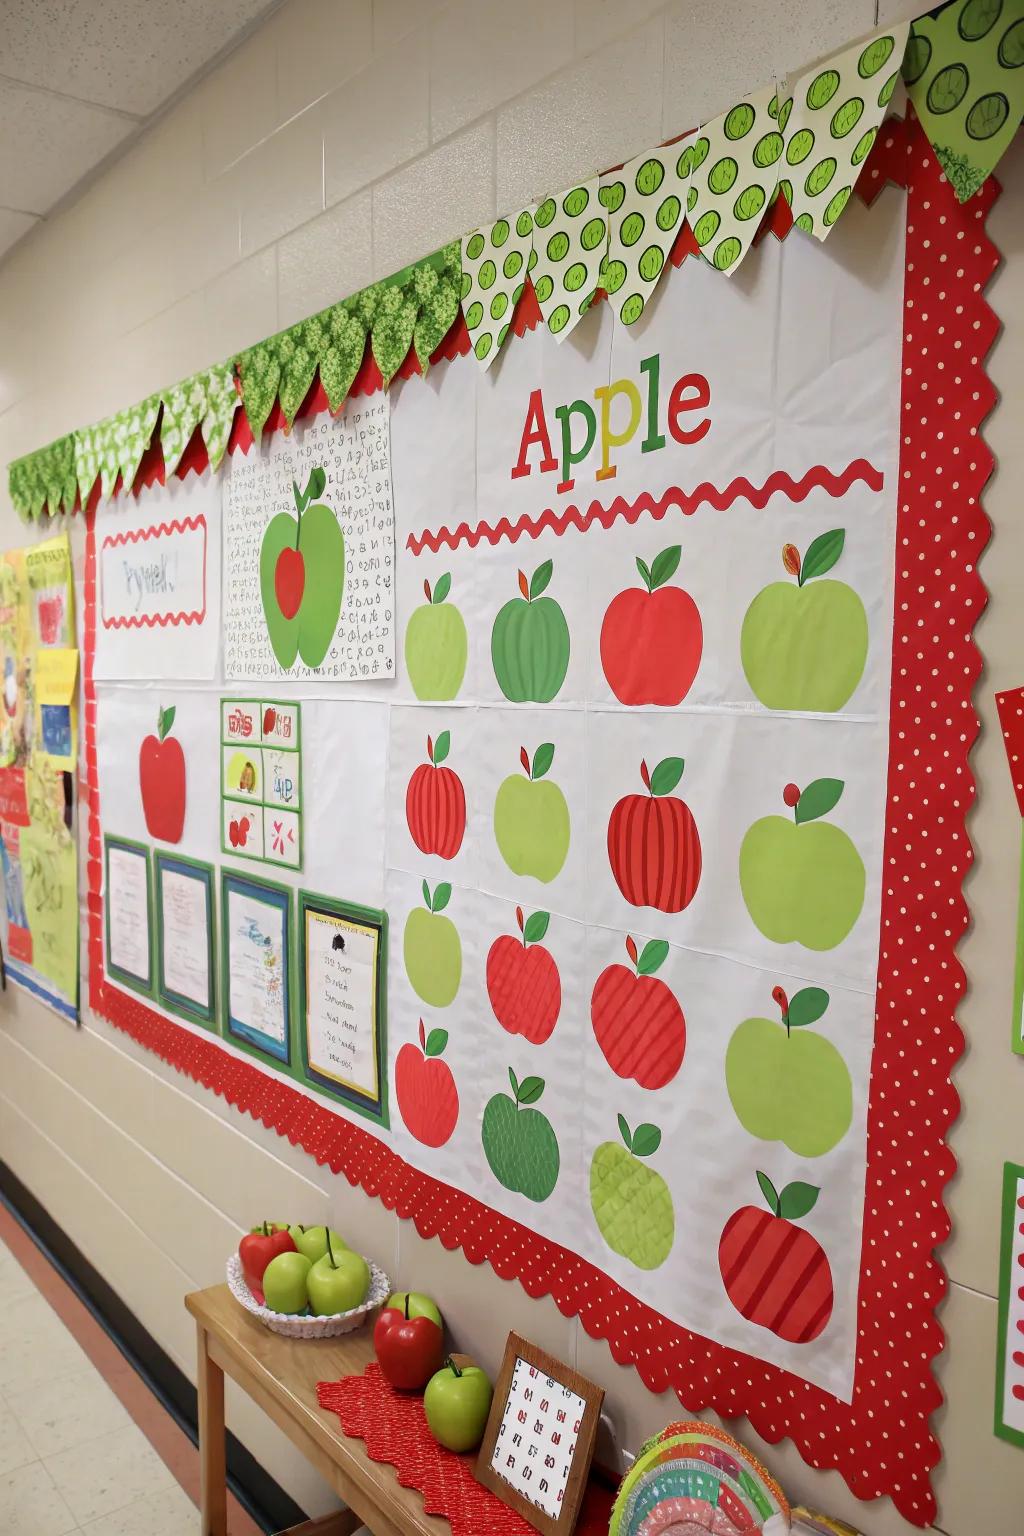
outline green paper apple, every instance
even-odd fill
[[[442,1314],[434,1301],[423,1293],[409,1292],[397,1292],[388,1297],[385,1307],[402,1312],[407,1318],[427,1317],[439,1327],[443,1328]]]
[[[538,1110],[524,1106],[535,1104],[544,1092],[544,1081],[537,1077],[528,1077],[520,1083],[511,1067],[508,1072],[513,1095],[499,1094],[492,1097],[485,1108],[481,1129],[483,1147],[491,1170],[503,1187],[539,1203],[547,1199],[554,1189],[559,1175],[560,1157],[557,1139],[548,1119]]]
[[[622,1142],[608,1141],[597,1147],[592,1160],[590,1175],[590,1200],[597,1224],[608,1246],[640,1269],[653,1270],[665,1262],[673,1245],[675,1233],[675,1215],[670,1191],[663,1177],[640,1161],[653,1155],[661,1145],[661,1132],[655,1125],[643,1124],[632,1131],[621,1113],[617,1122]]]
[[[419,997],[432,1007],[447,1007],[458,993],[462,975],[462,949],[459,934],[452,921],[442,914],[451,897],[452,886],[448,883],[437,884],[432,894],[428,883],[424,880],[422,888],[425,905],[410,912],[405,925],[403,945],[405,968],[410,982]]]
[[[293,1314],[304,1312],[308,1304],[307,1278],[312,1267],[310,1260],[304,1254],[294,1251],[280,1254],[271,1260],[263,1274],[263,1290],[266,1307],[282,1313]]]
[[[328,1229],[322,1225],[309,1226],[293,1225],[289,1230],[298,1251],[305,1254],[312,1264],[324,1257],[328,1250]],[[346,1249],[348,1245],[342,1236],[335,1229],[330,1229],[330,1240],[335,1249]]]
[[[828,1039],[807,1027],[823,1016],[830,1000],[823,988],[804,987],[789,998],[779,985],[771,994],[782,1014],[781,1023],[758,1017],[745,1019],[734,1032],[726,1053],[726,1082],[731,1103],[742,1125],[752,1135],[764,1141],[780,1141],[799,1157],[820,1157],[836,1146],[848,1132],[852,1118],[852,1085],[849,1071],[840,1052]]]
[[[475,1449],[483,1438],[493,1396],[492,1383],[480,1367],[469,1364],[459,1366],[450,1356],[444,1366],[428,1382],[424,1395],[424,1410],[428,1425],[435,1439],[449,1450],[462,1453]]]
[[[565,679],[570,656],[570,635],[563,611],[553,598],[542,595],[550,582],[554,563],[550,559],[538,567],[528,582],[524,571],[517,572],[521,596],[506,603],[496,616],[492,630],[491,653],[495,677],[504,695],[512,702],[550,702],[558,693]]]
[[[407,626],[405,640],[405,660],[410,682],[416,697],[421,700],[451,700],[457,697],[465,675],[468,653],[468,639],[464,618],[454,605],[446,602],[451,588],[451,575],[445,572],[431,589],[429,581],[424,581],[426,603],[415,609]]]
[[[796,942],[813,951],[831,950],[846,938],[860,914],[865,894],[865,868],[855,845],[843,830],[820,819],[837,804],[845,786],[842,780],[823,778],[812,782],[802,791],[792,783],[785,787],[783,801],[794,812],[793,819],[772,815],[757,820],[746,832],[740,849],[740,880],[743,897],[751,918],[765,937],[776,943]]]
[[[758,699],[770,709],[833,713],[842,709],[857,688],[865,667],[868,644],[868,623],[863,603],[855,590],[841,581],[819,579],[838,562],[844,547],[846,530],[836,529],[817,537],[802,558],[792,543],[783,547],[783,567],[797,582],[775,582],[763,589],[748,607],[741,631],[741,660],[747,680]]]
[[[570,817],[565,797],[557,784],[544,778],[553,761],[555,747],[549,742],[538,747],[531,762],[525,747],[520,749],[520,761],[526,778],[514,773],[504,780],[496,796],[493,819],[496,842],[506,864],[517,875],[528,875],[549,884],[563,868],[570,846]]]
[[[320,667],[336,634],[344,590],[345,560],[344,536],[334,511],[319,499],[326,488],[326,473],[319,465],[313,469],[303,492],[293,480],[296,517],[282,512],[273,517],[265,530],[260,553],[260,584],[263,607],[272,649],[280,666],[289,671],[298,656],[308,668]]]
[[[364,1258],[346,1247],[337,1252],[328,1233],[326,1253],[311,1266],[306,1281],[309,1303],[315,1316],[329,1316],[350,1311],[362,1305],[366,1298],[370,1284],[369,1268]]]

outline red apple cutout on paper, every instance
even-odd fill
[[[625,945],[632,969],[617,963],[605,969],[595,983],[591,1003],[591,1016],[595,1037],[610,1067],[621,1078],[635,1080],[642,1088],[660,1089],[673,1079],[682,1064],[686,1046],[686,1025],[681,1007],[667,984],[653,975],[668,955],[669,945],[665,941],[651,940],[640,953],[630,935]]]
[[[432,737],[427,738],[427,761],[416,768],[409,781],[406,797],[406,817],[411,837],[420,851],[447,859],[455,858],[461,847],[466,827],[466,805],[464,789],[460,778],[453,770],[442,766],[450,750],[450,732],[445,730],[434,741]]]
[[[448,1141],[455,1130],[459,1113],[458,1091],[450,1067],[440,1059],[448,1041],[448,1031],[433,1028],[427,1036],[422,1018],[419,1022],[419,1047],[408,1042],[400,1049],[395,1065],[395,1085],[399,1108],[406,1126],[412,1136],[423,1144],[432,1147],[440,1147]]]
[[[186,764],[180,741],[169,735],[176,713],[176,706],[158,710],[158,735],[149,735],[142,742],[139,758],[139,776],[141,797],[147,831],[154,839],[174,844],[181,840],[186,810]]]
[[[665,758],[651,773],[645,760],[641,762],[641,777],[648,795],[633,794],[619,799],[610,816],[607,834],[607,851],[612,874],[624,899],[635,907],[648,906],[667,913],[677,913],[688,907],[697,890],[702,868],[701,844],[694,817],[685,802],[671,793],[684,774],[683,758]]]
[[[274,572],[274,589],[279,608],[285,619],[290,620],[296,615],[301,604],[305,588],[305,561],[302,552],[296,547],[286,547],[279,553]]]
[[[410,1316],[410,1300],[407,1292],[403,1310],[389,1305],[380,1314],[374,1328],[374,1349],[383,1374],[392,1386],[400,1390],[417,1391],[422,1389],[444,1362],[444,1340],[442,1328],[427,1315]]]
[[[826,1251],[812,1234],[795,1223],[815,1206],[820,1190],[801,1181],[788,1184],[780,1194],[766,1174],[758,1170],[757,1179],[768,1210],[750,1205],[738,1209],[727,1221],[720,1238],[718,1260],[723,1283],[732,1305],[749,1321],[794,1344],[810,1343],[824,1331],[832,1316],[834,1297],[833,1277]]]
[[[650,567],[639,557],[635,563],[645,586],[621,591],[610,603],[602,624],[600,642],[602,666],[610,688],[619,702],[633,706],[651,704],[670,707],[678,705],[690,690],[701,661],[703,642],[702,617],[692,597],[680,587],[666,585],[679,567],[681,548],[675,545],[661,552]]]
[[[516,907],[516,916],[520,938],[502,934],[491,944],[486,963],[486,985],[492,1009],[499,1024],[510,1034],[521,1035],[532,1044],[542,1044],[549,1038],[557,1022],[561,1004],[561,986],[558,968],[550,952],[540,944],[548,929],[550,918],[547,912],[536,912],[524,921],[523,908]]]

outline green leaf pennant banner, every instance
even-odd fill
[[[627,326],[638,321],[661,276],[684,217],[693,146],[678,144],[666,148],[649,151],[602,179],[600,198],[609,215],[608,255],[600,279],[616,314]]]
[[[964,202],[980,188],[1012,140],[1024,112],[1024,0],[954,0],[948,6],[913,23],[903,65],[903,74],[914,108],[959,201]]]
[[[547,328],[559,340],[564,339],[574,328],[592,303],[607,249],[608,223],[605,211],[599,200],[600,180],[596,177],[553,197],[546,198],[532,210],[534,226],[533,242],[534,260],[530,269],[537,300]]]
[[[138,404],[77,432],[75,436],[75,452],[76,472],[83,506],[87,500],[98,477],[102,495],[105,499],[112,494],[119,474],[126,489],[131,488],[144,453],[150,444],[162,404],[161,394],[153,394]]]
[[[440,268],[423,263],[414,270],[412,284],[417,310],[413,339],[417,359],[423,372],[427,372],[431,356],[443,340],[458,317],[461,295],[461,242],[454,241],[442,249]]]
[[[721,271],[734,271],[742,262],[777,189],[784,144],[778,125],[778,100],[774,87],[768,87],[740,101],[716,120],[703,126],[694,144],[688,206],[688,222],[705,259]]]
[[[797,226],[824,241],[843,211],[868,156],[896,86],[909,27],[906,22],[853,45],[843,53],[806,72],[794,85],[792,97],[779,112],[785,141],[785,155],[780,170],[782,192],[789,201]]]
[[[21,516],[30,521],[39,517],[45,507],[54,515],[61,507],[69,513],[75,504],[77,484],[75,469],[75,439],[72,433],[30,454],[11,462],[8,469],[8,483],[11,502]]]
[[[200,373],[164,392],[160,434],[166,475],[170,475],[176,470],[196,427],[200,428],[211,467],[217,469],[226,449],[238,401],[232,365],[225,362]]]
[[[516,215],[501,218],[464,236],[462,240],[462,302],[464,316],[477,360],[486,371],[500,351],[516,304],[521,294],[531,258],[533,239],[533,216],[527,209]]]

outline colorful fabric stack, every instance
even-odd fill
[[[707,1531],[715,1536],[731,1536],[759,1532],[766,1536],[783,1536],[791,1530],[789,1506],[781,1489],[761,1463],[732,1437],[713,1425],[695,1421],[674,1423],[644,1445],[622,1483],[612,1513],[608,1536],[689,1536],[689,1532]]]

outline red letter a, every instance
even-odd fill
[[[539,464],[540,471],[545,472],[557,469],[558,463],[551,449],[550,438],[545,416],[541,389],[536,389],[531,394],[521,442],[519,457],[511,472],[511,478],[515,479],[530,475],[532,466],[527,463],[527,454],[530,446],[536,443],[542,447],[544,455]]]

